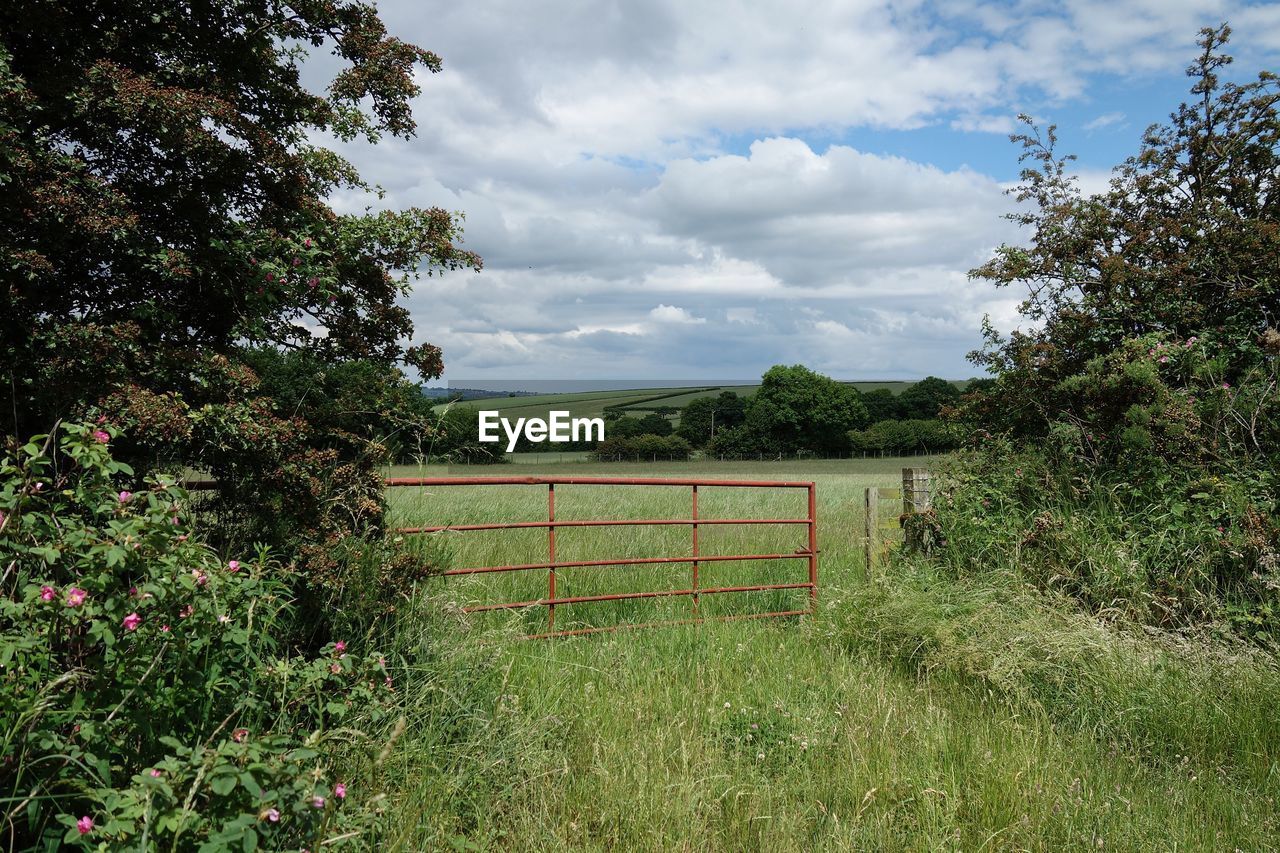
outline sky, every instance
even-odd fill
[[[386,192],[381,200],[348,194],[332,199],[341,213],[380,207],[438,206],[465,214],[465,246],[484,257],[484,270],[420,279],[407,300],[420,341],[443,347],[447,381],[459,386],[470,379],[751,379],[775,363],[801,363],[839,379],[965,378],[978,373],[964,356],[979,345],[984,314],[1004,331],[1017,325],[1019,293],[966,277],[1000,245],[1027,239],[1006,219],[1018,173],[1018,148],[1007,139],[1020,112],[1059,127],[1060,150],[1075,154],[1083,188],[1102,189],[1112,168],[1136,151],[1143,129],[1165,118],[1186,97],[1197,29],[1228,20],[1235,31],[1229,77],[1244,82],[1264,69],[1280,70],[1280,4],[1167,0],[1061,0],[1020,3],[739,2],[488,0],[448,3],[382,0],[378,8],[392,33],[441,55],[445,71],[421,74],[416,138],[369,145],[329,142]]]

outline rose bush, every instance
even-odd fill
[[[335,751],[362,743],[364,735],[345,726],[356,710],[363,725],[377,725],[394,712],[394,689],[384,660],[374,652],[331,642],[314,657],[298,657],[278,640],[289,618],[291,578],[264,547],[251,559],[225,559],[200,542],[188,524],[188,496],[170,480],[156,478],[134,492],[120,487],[133,471],[110,456],[117,430],[106,424],[68,424],[21,447],[0,461],[0,787],[5,835],[19,848],[78,844],[91,847],[198,847],[315,846],[329,836],[363,833],[376,817],[373,792],[334,776],[328,763]]]

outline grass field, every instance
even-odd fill
[[[1277,850],[1276,674],[1267,662],[1243,652],[1208,659],[1100,625],[1015,588],[966,586],[902,565],[867,581],[860,554],[862,488],[898,482],[899,460],[836,462],[546,466],[553,475],[693,476],[812,480],[818,484],[822,584],[819,616],[670,627],[549,641],[520,641],[519,634],[545,626],[545,611],[459,616],[459,604],[545,595],[545,573],[432,580],[428,602],[446,616],[405,622],[405,630],[434,660],[417,689],[419,710],[390,775],[400,850],[472,845],[472,849],[815,850],[982,849]],[[546,518],[545,487],[396,489],[392,509],[401,521],[432,524]],[[557,517],[680,517],[688,512],[688,488],[557,487]],[[561,530],[557,550],[565,558],[688,553],[688,527]],[[456,566],[545,559],[545,530],[438,535]],[[561,570],[562,588],[583,593],[678,586],[688,565]],[[702,516],[802,515],[802,493],[703,490]],[[688,598],[582,605],[557,617],[584,625],[688,615]],[[702,538],[703,554],[719,549],[780,551],[800,545],[801,529],[753,528],[719,530]],[[803,560],[724,567],[726,582],[800,577]],[[772,609],[789,600],[783,593],[750,593],[703,600],[718,613]],[[445,470],[401,469],[398,474],[443,474]],[[510,475],[511,466],[472,473]]]

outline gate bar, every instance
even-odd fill
[[[691,563],[696,561],[693,557],[661,557],[657,558],[624,558],[584,561],[562,561],[554,563],[540,563],[473,567],[447,570],[441,573],[445,576],[513,571],[567,568],[682,563]],[[816,556],[802,550],[791,553],[779,554],[701,556],[697,558],[696,562],[759,560],[790,559],[808,558]]]
[[[605,520],[566,520],[450,525],[397,528],[396,532],[406,534],[427,533],[445,531],[467,531],[555,527],[629,526],[700,525],[728,525],[809,524],[810,520],[806,518],[786,519],[627,519]]]
[[[484,612],[497,610],[520,609],[537,606],[548,606],[553,607],[557,604],[570,604],[648,598],[679,596],[694,596],[700,594],[712,594],[811,588],[808,582],[801,583],[790,583],[674,590],[667,590],[604,594],[585,596],[573,596],[556,599],[545,599],[485,605],[479,605],[461,608],[464,613]]]
[[[478,486],[493,485],[661,485],[675,486],[766,487],[809,489],[813,486],[813,482],[803,481],[748,480],[728,480],[697,478],[619,478],[597,477],[430,477],[426,478],[387,478],[384,485],[391,487],[466,485]]]

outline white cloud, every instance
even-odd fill
[[[776,0],[751,5],[654,0],[590,5],[579,2],[451,4],[424,14],[419,3],[384,0],[379,6],[392,32],[442,54],[445,73],[426,76],[414,109],[420,129],[415,140],[335,145],[387,192],[385,206],[436,205],[466,212],[466,245],[486,258],[485,272],[421,281],[408,301],[421,338],[443,345],[449,376],[753,377],[772,363],[800,361],[840,376],[964,375],[984,312],[1009,327],[1019,294],[969,280],[965,273],[1019,233],[1000,217],[1013,206],[996,174],[927,164],[931,150],[906,147],[913,128],[936,134],[932,146],[998,144],[1018,112],[1057,113],[1064,103],[1085,111],[1091,129],[1116,128],[1132,114],[1099,96],[1099,74],[1127,82],[1146,74],[1181,79],[1198,26],[1238,19],[1237,53],[1246,56],[1280,48],[1280,12],[1219,0],[1074,0],[993,5],[970,0],[935,5],[872,0],[800,6]],[[1105,169],[1081,169],[1086,190],[1106,188]],[[334,200],[342,210],[361,210],[370,200],[352,194]],[[879,145],[862,144],[857,134],[878,134]],[[898,139],[910,156],[886,155]]]
[[[1084,130],[1091,131],[1102,129],[1119,124],[1125,120],[1126,116],[1124,112],[1118,111],[1112,111],[1098,116],[1090,121],[1083,125]]]
[[[661,304],[649,311],[649,317],[653,320],[660,323],[693,324],[705,324],[707,319],[694,316],[684,308],[665,304]]]

